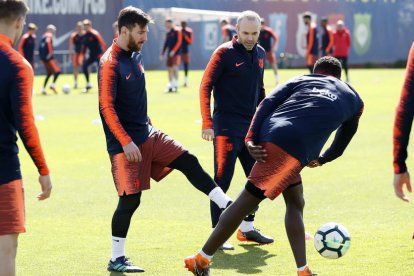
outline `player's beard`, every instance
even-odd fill
[[[143,44],[144,43],[139,43],[135,42],[135,41],[131,34],[129,36],[128,49],[131,51],[136,52],[141,51]]]

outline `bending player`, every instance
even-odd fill
[[[322,57],[315,63],[314,74],[295,78],[284,84],[280,85],[261,102],[250,127],[246,140],[246,145],[256,162],[248,178],[246,186],[234,203],[229,206],[222,214],[217,226],[198,254],[185,259],[185,266],[196,275],[209,275],[209,264],[213,255],[221,245],[225,241],[231,236],[245,216],[259,205],[262,200],[266,198],[273,199],[283,193],[286,206],[285,227],[300,276],[308,276],[313,275],[307,264],[304,234],[303,213],[304,203],[303,190],[300,172],[306,165],[313,168],[334,160],[342,154],[357,130],[358,124],[363,108],[363,102],[355,91],[347,84],[341,81],[341,63],[333,57]],[[320,152],[330,135],[334,130],[337,130],[335,138],[330,147],[320,156]]]

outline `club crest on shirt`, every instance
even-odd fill
[[[258,61],[258,63],[259,67],[263,69],[264,67],[264,59],[260,58]]]

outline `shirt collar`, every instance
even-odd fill
[[[0,34],[0,42],[7,44],[12,47],[13,45],[13,43],[11,39],[7,36],[3,34]]]

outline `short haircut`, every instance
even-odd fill
[[[31,23],[29,23],[28,26],[28,30],[36,30],[39,28],[35,25],[37,24]]]
[[[339,60],[333,57],[329,56],[325,56],[320,58],[316,61],[316,62],[314,66],[313,73],[333,76],[339,79],[341,78],[342,65],[341,64]]]
[[[92,25],[92,24],[91,20],[87,19],[85,19],[82,21],[83,25]]]
[[[228,24],[229,22],[230,21],[226,18],[222,18],[220,22],[222,23],[220,24]]]
[[[130,30],[134,28],[136,24],[142,28],[146,26],[149,23],[153,23],[153,21],[151,17],[143,11],[141,9],[131,6],[129,6],[124,8],[119,12],[118,19],[118,30],[120,34],[121,32],[121,28],[124,26]]]
[[[312,17],[312,13],[308,11],[307,11],[303,13],[303,18],[305,19],[306,18],[311,19]]]
[[[328,18],[326,17],[322,17],[321,20],[321,22],[328,22]]]
[[[21,0],[0,0],[0,21],[7,23],[10,23],[16,20],[17,18],[26,16],[26,15],[29,10],[28,6],[26,5],[25,1]]]
[[[255,12],[250,10],[248,10],[241,12],[241,13],[237,19],[237,24],[240,24],[241,21],[246,18],[247,20],[252,21],[256,21],[260,24],[259,25],[261,24],[261,19],[259,15]]]
[[[165,20],[165,22],[172,23],[173,23],[173,19],[169,17],[168,16]]]
[[[261,23],[263,26],[266,22],[264,18],[263,17],[259,20],[261,20]]]

